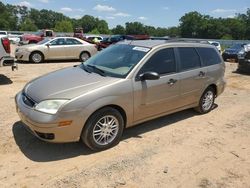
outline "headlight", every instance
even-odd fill
[[[69,100],[45,100],[47,101],[43,101],[36,105],[35,108],[38,111],[50,114],[56,114],[59,109],[62,105],[68,101]]]

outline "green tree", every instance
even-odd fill
[[[110,29],[109,31],[108,23],[104,20],[99,20],[97,17],[96,22],[97,24],[96,29],[102,34],[110,34]]]
[[[84,32],[87,33],[91,31],[96,28],[96,19],[92,16],[87,15],[83,16],[80,20],[79,19],[80,25],[83,29]]]
[[[130,35],[145,34],[145,29],[143,24],[139,22],[128,22],[124,25],[126,25],[126,34]]]
[[[116,26],[116,27],[111,30],[113,34],[119,34],[123,35],[126,34],[125,28],[123,26],[119,25]]]
[[[38,29],[34,23],[33,23],[31,19],[27,18],[20,24],[20,30],[23,31],[37,31]]]
[[[56,24],[54,30],[57,32],[73,32],[73,27],[71,22],[66,20],[62,20],[64,21],[60,21],[56,22]]]
[[[93,34],[99,35],[100,34],[99,30],[95,28],[96,29],[94,29],[88,33]]]
[[[183,37],[187,37],[198,38],[202,36],[202,31],[204,20],[203,16],[199,13],[195,11],[196,12],[192,12],[188,13],[181,17],[180,22],[180,26],[181,36]]]

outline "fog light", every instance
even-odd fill
[[[70,120],[66,120],[68,121],[62,121],[58,123],[58,125],[59,127],[71,125],[71,123],[74,121]]]

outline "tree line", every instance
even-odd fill
[[[145,34],[153,36],[163,36],[192,38],[231,39],[243,40],[245,39],[250,40],[250,9],[247,9],[246,13],[236,14],[234,18],[214,18],[208,15],[203,15],[196,11],[187,13],[180,18],[179,26],[166,28],[160,27],[156,27],[145,25],[139,22],[127,22],[125,26],[119,25],[112,29],[109,29],[107,21],[88,15],[86,15],[78,19],[68,17],[61,13],[45,9],[39,10],[32,8],[28,8],[24,6],[4,4],[0,1],[0,30],[29,31],[36,31],[39,29],[53,29],[58,32],[73,32],[73,29],[77,27],[82,27],[85,33],[102,34]]]

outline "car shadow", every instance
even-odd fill
[[[33,161],[40,162],[44,162],[61,160],[75,157],[81,155],[90,155],[95,153],[88,148],[81,142],[60,144],[48,143],[40,140],[27,131],[20,120],[13,125],[12,130],[14,137],[16,143],[24,155],[28,158]],[[122,140],[123,141],[132,137],[138,138],[142,138],[141,134],[148,132],[167,126],[169,126],[179,121],[190,118],[194,116],[198,115],[198,113],[191,109],[190,109],[179,112],[165,116],[149,121],[142,123],[130,128],[126,129],[125,130],[123,135]]]
[[[0,85],[8,85],[13,83],[13,81],[9,78],[4,75],[0,74]]]
[[[249,76],[250,75],[250,71],[246,72],[248,71],[242,71],[236,70],[231,72],[234,74],[236,74]]]

